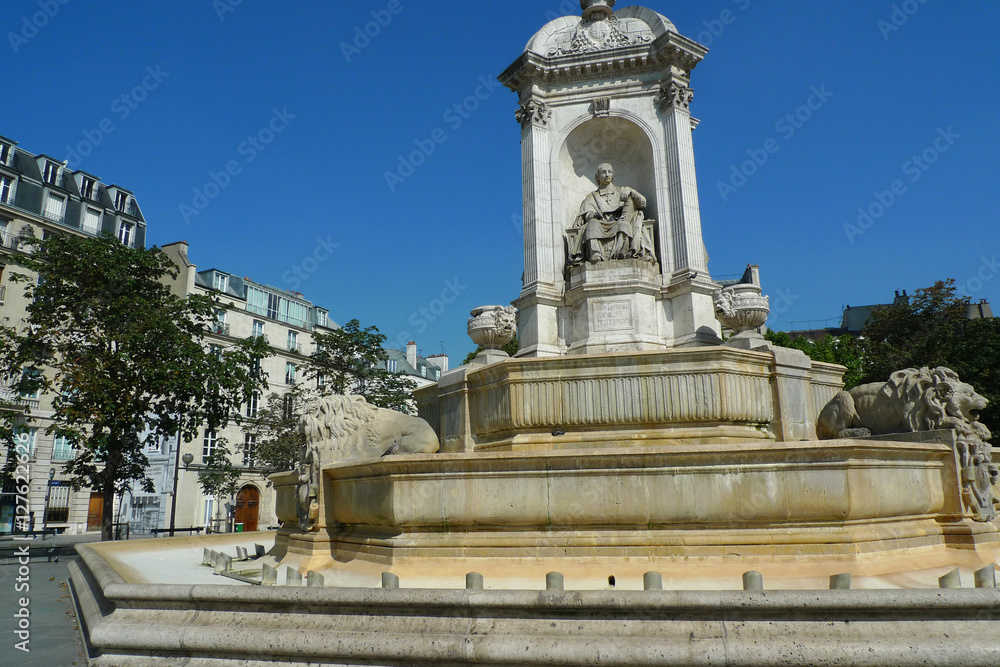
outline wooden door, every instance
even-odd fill
[[[254,487],[249,485],[242,488],[238,494],[235,513],[235,523],[242,523],[244,532],[252,532],[258,530],[259,491]]]
[[[87,531],[101,530],[103,511],[103,494],[97,493],[91,493],[89,504],[87,527]]]

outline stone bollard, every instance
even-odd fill
[[[382,580],[382,589],[399,589],[400,586],[399,577],[391,572],[383,572],[381,576]]]
[[[237,560],[246,560],[248,557],[247,551],[244,547],[238,546],[236,548]]]
[[[306,580],[306,585],[309,587],[322,587],[325,585],[324,580],[324,576],[320,573],[315,571],[311,571],[307,573]]]
[[[298,570],[286,565],[286,585],[291,586],[301,586],[303,581],[302,574]]]
[[[204,548],[203,553],[203,559],[202,564],[205,565],[213,566],[215,561],[215,552],[208,548]]]
[[[996,566],[991,564],[975,572],[975,584],[976,588],[996,588]]]
[[[277,570],[269,565],[265,564],[262,567],[262,585],[277,585]]]
[[[215,560],[214,567],[214,573],[219,574],[230,571],[232,564],[232,557],[226,554],[218,553]]]
[[[852,577],[850,573],[833,574],[830,578],[829,586],[830,590],[847,590],[851,589]]]
[[[564,590],[564,578],[562,574],[558,572],[549,572],[546,576],[546,590]]]
[[[255,551],[255,556],[258,558],[262,557],[267,554],[265,548],[263,545],[254,543]]]
[[[658,591],[663,590],[662,574],[658,572],[650,571],[643,574],[643,580],[644,590],[649,591],[657,590]]]
[[[475,572],[469,572],[466,576],[466,590],[484,590],[484,577],[482,574]]]
[[[749,571],[742,574],[743,586],[744,591],[760,591],[764,590],[763,581],[763,575],[757,571]]]
[[[939,578],[939,588],[961,588],[960,574],[960,570],[957,568]]]

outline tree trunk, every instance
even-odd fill
[[[113,540],[114,502],[114,495],[115,485],[113,479],[110,479],[103,484],[102,514],[101,537],[102,541],[109,541]]]

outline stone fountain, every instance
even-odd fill
[[[712,280],[702,236],[692,137],[692,72],[708,52],[659,13],[639,6],[614,10],[615,0],[582,0],[582,15],[561,17],[544,26],[499,79],[517,95],[524,183],[524,280],[514,304],[474,309],[468,331],[484,352],[415,394],[420,421],[369,411],[347,417],[339,404],[316,407],[303,425],[308,438],[301,469],[273,476],[282,524],[261,558],[228,560],[234,537],[192,538],[149,546],[149,556],[177,564],[188,558],[196,574],[141,575],[127,546],[85,547],[72,581],[96,665],[241,664],[508,665],[783,664],[997,664],[1000,600],[994,590],[946,591],[962,578],[988,587],[1000,548],[995,512],[996,475],[974,390],[940,369],[919,369],[864,391],[841,392],[844,368],[812,361],[799,351],[772,346],[759,335],[769,309],[755,273],[731,286]],[[227,586],[194,585],[207,577],[199,548]],[[501,351],[516,325],[521,351],[512,359]]]

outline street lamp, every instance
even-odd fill
[[[53,479],[56,472],[55,468],[50,468],[48,476],[48,481],[43,510],[43,534],[47,527],[47,521],[48,507]]]
[[[178,427],[177,444],[175,454],[175,472],[173,482],[173,488],[171,498],[171,509],[169,535],[172,538],[175,534],[175,527],[176,505],[178,483],[180,464],[182,459],[186,469],[194,459],[192,453],[185,453],[181,458],[180,451],[182,442],[181,429]]]

